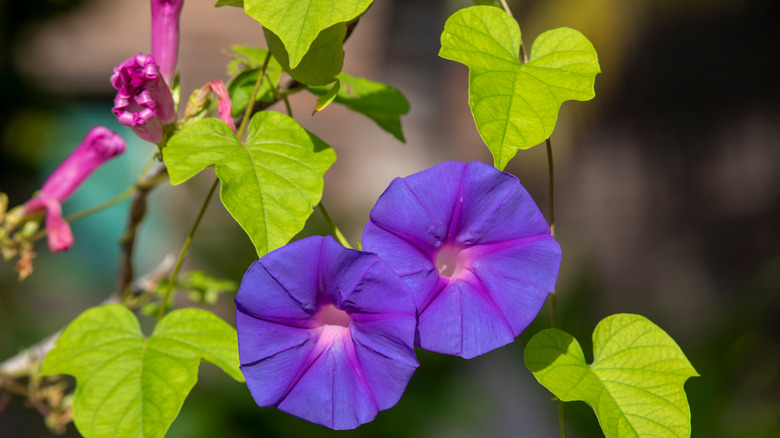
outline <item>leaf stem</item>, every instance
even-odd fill
[[[251,97],[244,114],[239,127],[236,133],[236,136],[239,141],[241,140],[248,124],[261,83],[266,74],[267,69],[271,56],[271,52],[268,51],[261,68],[261,71],[255,84]]]
[[[166,310],[167,304],[174,286],[177,277],[182,265],[187,252],[194,236],[205,213],[216,188],[219,182],[219,178],[215,178],[206,198],[188,235],[182,248],[173,271],[169,279],[157,317],[158,323],[164,315]]]
[[[345,237],[341,232],[329,215],[321,201],[318,205],[318,207],[324,218],[327,223],[328,224],[337,240],[345,247],[350,249],[352,248]]]

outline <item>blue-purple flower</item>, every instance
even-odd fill
[[[74,240],[68,223],[62,218],[61,204],[76,190],[87,177],[106,161],[124,152],[126,148],[126,143],[119,135],[102,126],[96,126],[89,131],[81,143],[71,154],[46,180],[37,196],[33,198],[24,204],[23,212],[27,215],[37,214],[46,211],[45,223],[47,232],[48,246],[53,253],[69,249],[72,245]]]
[[[418,364],[413,347],[416,320],[414,300],[404,282],[375,254],[344,248],[329,237],[313,236],[287,245],[266,255],[251,265],[244,277],[236,298],[236,318],[241,369],[254,400],[262,407],[274,406],[295,416],[335,429],[350,429],[372,420],[380,410],[390,408],[398,402]]]
[[[154,143],[159,143],[163,136],[163,127],[174,122],[176,117],[173,100],[171,92],[162,77],[153,57],[147,55],[139,54],[121,63],[115,68],[111,80],[113,87],[118,90],[115,98],[113,111],[121,124],[132,128],[135,133],[144,140]]]
[[[364,249],[378,254],[404,279],[415,298],[419,318],[416,344],[427,350],[470,358],[512,342],[538,314],[549,292],[553,291],[561,259],[561,248],[551,235],[549,226],[533,200],[515,177],[481,162],[446,162],[404,178],[396,178],[379,199],[370,214],[370,220],[363,233]]]
[[[180,17],[183,6],[184,0],[151,0],[151,39],[152,55],[157,61],[162,75],[168,86],[172,87],[176,68],[179,47],[180,21]]]

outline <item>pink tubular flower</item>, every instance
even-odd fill
[[[160,71],[152,56],[139,54],[121,63],[114,69],[114,73],[111,78],[111,83],[118,91],[115,98],[113,111],[121,124],[131,127],[137,135],[143,139],[153,143],[158,143],[162,140],[163,126],[173,123],[175,119],[174,105],[172,95],[160,74]]]
[[[82,142],[66,160],[52,173],[43,185],[38,196],[28,201],[24,206],[24,214],[29,215],[47,211],[45,223],[46,227],[49,247],[52,252],[59,252],[69,249],[73,243],[73,237],[69,226],[62,217],[61,205],[93,171],[106,161],[124,152],[126,148],[126,143],[119,135],[102,126],[96,126],[89,131]]]
[[[151,0],[151,23],[152,33],[151,37],[152,49],[152,55],[159,65],[161,74],[170,88],[173,84],[173,79],[175,74],[178,55],[179,41],[180,17],[183,6],[184,0]]]

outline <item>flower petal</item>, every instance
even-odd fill
[[[316,346],[316,341],[312,338],[293,348],[284,350],[255,362],[241,364],[240,368],[244,376],[251,394],[259,406],[264,407],[276,406],[287,396],[291,388],[296,384],[311,360],[311,354]]]
[[[52,252],[61,252],[69,249],[74,244],[74,239],[69,224],[63,218],[60,204],[56,199],[42,197],[41,199],[44,204],[47,211],[45,220],[45,224],[47,235],[47,241],[49,248]]]
[[[409,288],[415,300],[418,309],[423,309],[427,302],[428,296],[439,280],[439,274],[435,265],[431,260],[431,256],[424,253],[418,248],[402,238],[381,228],[369,221],[365,226],[362,238],[365,249],[380,254],[383,260],[399,275]]]
[[[451,282],[431,303],[420,315],[418,329],[420,339],[419,344],[422,348],[436,352],[461,356],[468,359],[512,342],[515,338],[510,326],[501,312],[480,285],[472,277],[471,282],[461,279]]]
[[[367,383],[380,410],[389,408],[396,404],[405,390],[406,386],[419,364],[415,356],[413,347],[416,324],[416,319],[414,315],[404,317],[396,315],[376,315],[354,314],[352,324],[350,328],[357,356]]]
[[[430,255],[444,243],[448,232],[454,205],[458,197],[459,183],[465,164],[460,162],[445,162],[427,170],[404,178],[396,178],[380,197],[370,214],[371,220],[375,225],[408,241],[419,248],[424,253]]]
[[[474,161],[467,164],[461,191],[461,201],[458,211],[454,214],[450,231],[450,242],[459,246],[469,246],[497,242],[550,233],[549,226],[534,201],[515,176],[504,172],[500,172],[491,166],[484,163]]]
[[[322,238],[318,236],[314,239],[310,238],[291,243],[266,255],[260,260],[253,263],[245,274],[235,300],[238,307],[249,314],[298,325],[312,317],[317,310],[319,282],[319,261]]]
[[[315,423],[339,430],[352,429],[375,418],[378,412],[378,407],[362,378],[362,371],[356,357],[353,344],[349,336],[336,335],[325,349],[314,361],[278,407],[281,410]],[[344,329],[343,334],[350,333]],[[327,338],[327,334],[322,335]]]
[[[322,248],[322,290],[337,307],[348,312],[405,314],[413,317],[416,313],[416,307],[407,286],[391,268],[375,254],[361,251],[349,251],[331,239],[325,239]]]

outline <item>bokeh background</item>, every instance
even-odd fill
[[[686,383],[695,437],[778,437],[780,430],[780,68],[778,62],[780,3],[758,0],[510,0],[528,46],[544,30],[564,26],[577,28],[593,42],[601,62],[594,101],[565,103],[552,139],[556,170],[556,233],[565,253],[558,285],[561,327],[577,337],[591,358],[590,334],[599,320],[615,312],[641,313],[663,328],[678,342],[701,376]],[[13,206],[24,202],[93,125],[102,124],[120,132],[129,142],[129,152],[99,170],[64,207],[66,215],[106,200],[130,185],[154,149],[117,123],[110,112],[114,94],[108,79],[115,64],[137,53],[149,51],[149,2],[134,0],[5,0],[0,11],[0,190],[9,194]],[[346,44],[345,72],[390,84],[405,93],[412,111],[401,119],[407,142],[403,145],[362,116],[335,105],[311,118],[314,97],[302,91],[291,104],[299,122],[333,146],[340,158],[326,176],[324,202],[350,241],[358,241],[370,208],[393,177],[405,176],[445,160],[492,160],[474,126],[467,104],[467,68],[437,57],[444,21],[451,12],[472,3],[462,0],[377,0]],[[276,411],[257,407],[246,389],[208,364],[201,366],[201,378],[169,432],[169,437],[299,437],[330,436],[375,437],[558,437],[556,406],[523,364],[523,349],[530,335],[549,325],[548,307],[515,343],[469,361],[418,351],[421,364],[399,404],[355,431],[334,432]],[[86,308],[101,302],[113,291],[128,202],[74,224],[76,244],[69,253],[54,256],[40,243],[33,277],[19,284],[11,264],[0,263],[0,361],[64,326]],[[225,77],[230,44],[264,45],[261,28],[238,8],[214,8],[211,0],[188,0],[183,11],[180,62],[184,95],[210,80]],[[209,172],[179,187],[162,186],[151,195],[150,215],[142,226],[135,259],[137,272],[152,270],[167,253],[178,253],[212,178]],[[185,266],[237,282],[255,256],[250,242],[218,202],[212,203]],[[520,152],[508,166],[547,212],[547,156],[543,146]],[[0,437],[50,437],[39,414],[15,397],[0,413]],[[601,437],[596,418],[583,402],[566,404],[569,437]],[[224,294],[215,309],[233,323],[232,295]],[[328,233],[322,218],[315,212],[304,233]],[[66,436],[79,436],[71,424]]]

